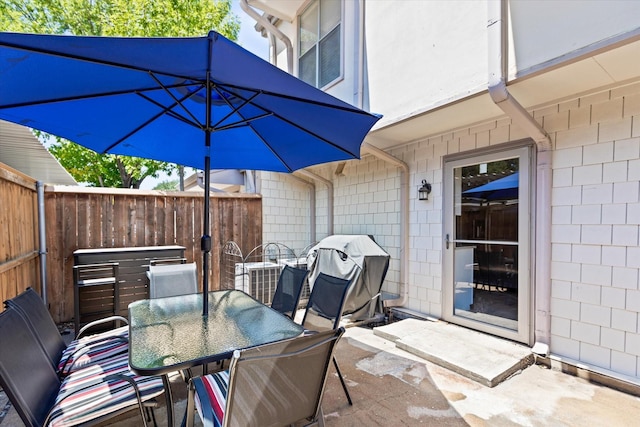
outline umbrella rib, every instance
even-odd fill
[[[252,121],[274,115],[274,113],[252,102],[262,91],[256,91],[251,97],[246,98],[234,92],[231,92],[237,97],[244,101],[240,106],[236,107],[231,104],[223,94],[219,91],[218,86],[225,86],[217,84],[213,87],[216,91],[232,110],[232,111],[221,120],[217,122],[213,128],[216,131],[244,126],[248,126],[253,132],[265,145],[280,162],[292,173],[293,170],[287,163],[257,131],[251,124]],[[262,115],[251,118],[246,118],[241,114],[240,109],[249,104],[255,106],[264,112]],[[232,124],[217,128],[215,127],[233,114],[238,114],[243,120]]]
[[[216,132],[220,131],[249,126],[251,122],[267,117],[273,116],[273,113],[269,112],[265,112],[264,114],[233,123],[223,126],[218,127],[216,126],[212,127],[212,131]]]
[[[347,105],[345,106],[332,104],[325,102],[312,100],[305,98],[273,92],[266,90],[249,88],[227,83],[217,83],[220,87],[233,89],[255,91],[257,96],[258,94],[271,96],[301,102],[308,104],[313,104],[318,106],[325,107],[358,114],[370,116],[373,114],[370,113],[352,106]],[[239,96],[241,99],[245,98]],[[236,92],[231,91],[235,94]],[[322,92],[320,93],[327,94]]]
[[[262,136],[254,127],[249,124],[248,125],[254,133],[264,144],[281,163],[281,164],[285,166],[289,172],[293,172],[294,170],[285,160],[285,159],[281,157],[277,151],[273,149],[273,148]]]
[[[201,129],[203,126],[187,107],[181,102],[189,98],[197,93],[197,89],[184,98],[180,100],[177,99],[172,92],[168,90],[162,82],[156,77],[154,73],[150,71],[149,74],[157,83],[176,103],[180,105],[183,110],[192,118],[192,120],[200,126]],[[203,84],[199,84],[200,86],[199,90],[206,86]],[[178,113],[173,112],[176,114]]]
[[[257,92],[248,99],[244,99],[243,97],[239,96],[238,97],[243,100],[243,103],[237,107],[230,103],[229,101],[218,88],[217,85],[212,86],[224,101],[231,109],[231,111],[221,119],[217,123],[211,127],[213,131],[214,130],[219,131],[217,130],[227,129],[231,127],[235,127],[239,124],[243,123],[247,123],[249,119],[245,119],[241,121],[237,122],[233,124],[218,128],[218,125],[223,122],[228,118],[237,113],[239,114],[239,110],[250,103],[255,97],[259,95]],[[261,109],[267,113],[267,111],[262,108]],[[235,92],[233,96],[237,96]]]
[[[312,136],[320,140],[346,154],[356,159],[360,157],[337,144],[321,136],[316,133],[304,128],[301,126],[274,112],[268,110],[252,101],[256,97],[264,92],[260,91],[249,99],[246,99],[240,95],[234,93],[234,95],[252,105],[266,112],[270,112],[275,117],[307,134]],[[265,144],[277,157],[276,152],[272,148],[253,126],[249,123],[249,119],[244,119],[239,109],[235,111],[247,122],[247,124],[253,131]],[[290,99],[299,99],[294,97],[290,97]],[[325,104],[315,104],[318,105],[322,105],[331,106]]]
[[[159,105],[163,110],[157,114],[153,116],[149,119],[110,145],[101,153],[104,154],[127,139],[132,135],[136,133],[145,127],[150,123],[156,120],[167,112],[174,117],[184,120],[188,123],[193,125],[193,123],[189,123],[186,118],[182,118],[178,116],[170,110],[177,104],[174,104],[170,107],[166,107]]]
[[[5,109],[18,108],[28,106],[51,104],[56,103],[70,101],[82,100],[127,94],[135,93],[129,89],[123,90],[74,96],[46,99],[35,101],[30,101],[12,104],[0,105],[0,110]],[[146,88],[142,88],[135,91],[138,94],[160,90],[158,87],[150,87]],[[177,84],[164,87],[162,89],[166,90],[168,89],[192,86],[187,84]]]
[[[0,42],[0,46],[4,46],[10,48],[23,51],[39,53],[57,57],[72,59],[102,65],[116,67],[128,70],[133,70],[148,73],[150,72],[160,74],[174,78],[195,80],[193,78],[173,73],[162,72],[146,69],[142,67],[138,67],[130,64],[126,64],[94,58],[89,58],[84,56],[58,52],[47,49],[32,47],[27,47],[14,43]]]
[[[147,101],[157,106],[163,110],[167,115],[194,127],[201,129],[203,128],[202,124],[194,118],[195,122],[190,120],[186,117],[172,110],[178,104],[176,103],[172,104],[171,106],[167,107],[157,101],[154,100],[143,94],[137,94],[141,97]]]

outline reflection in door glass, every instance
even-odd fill
[[[454,271],[455,292],[454,297],[455,314],[506,328],[517,329],[518,311],[518,219],[519,197],[519,158],[513,158],[494,162],[477,164],[454,169],[455,236]]]

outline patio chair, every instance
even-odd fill
[[[309,331],[323,331],[335,329],[339,327],[348,289],[351,283],[351,281],[320,273],[314,282],[302,322],[302,326]],[[352,405],[352,401],[348,390],[338,365],[337,361],[334,356],[333,363],[336,370],[349,404]]]
[[[196,268],[196,263],[188,263],[186,264],[172,264],[150,265],[148,273],[149,279],[149,288],[150,298],[156,298],[198,293],[198,286]]]
[[[281,271],[271,305],[272,308],[288,316],[293,320],[296,313],[305,280],[308,274],[307,270],[286,265]]]
[[[15,297],[4,302],[5,306],[13,309],[23,317],[56,371],[62,377],[84,366],[128,352],[128,326],[123,327],[93,335],[83,336],[85,332],[94,326],[119,320],[127,324],[127,319],[119,316],[113,316],[90,323],[80,330],[73,341],[67,345],[64,341],[44,302],[32,288],[28,288],[24,292]]]
[[[151,299],[198,293],[198,286],[196,268],[196,263],[172,263],[166,262],[158,264],[151,264],[148,271],[149,283],[149,291]],[[180,370],[181,377],[186,381],[193,375],[191,369]],[[204,365],[203,369],[208,369]]]
[[[144,408],[157,405],[155,398],[164,392],[163,380],[158,377],[143,377],[133,374],[128,367],[128,357],[124,355],[78,370],[61,380],[51,365],[48,357],[23,317],[14,308],[8,308],[0,314],[0,334],[2,341],[0,348],[0,384],[26,427],[55,426],[59,425],[72,426],[99,422],[133,409],[139,409],[143,424],[148,425],[144,416]]]
[[[191,379],[189,386],[187,405],[187,426],[192,426],[195,417],[194,404],[205,426],[244,426],[279,427],[303,420],[308,424],[324,425],[320,404],[322,399],[329,367],[335,345],[344,332],[343,327],[339,329],[291,339],[235,352],[229,370]]]

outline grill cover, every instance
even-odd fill
[[[373,317],[376,309],[380,291],[389,266],[390,255],[385,251],[369,235],[334,235],[325,238],[316,245],[310,249],[308,257],[309,281],[311,289],[316,278],[321,272],[329,275],[346,279],[352,281],[345,304],[343,315],[350,314],[353,321],[369,319]]]

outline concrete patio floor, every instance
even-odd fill
[[[354,327],[348,329],[338,346],[336,355],[353,399],[353,406],[348,405],[335,372],[332,368],[322,404],[326,425],[331,427],[364,426],[567,426],[626,426],[637,425],[640,414],[640,398],[538,365],[530,366],[491,388],[397,348],[393,342],[376,335],[371,328]],[[186,391],[184,383],[176,376],[171,383],[179,419],[184,414]],[[129,417],[124,416],[103,425],[126,427],[140,426],[140,421],[132,411]],[[22,424],[12,408],[0,426],[18,426]],[[164,403],[155,411],[159,425],[167,425]]]

